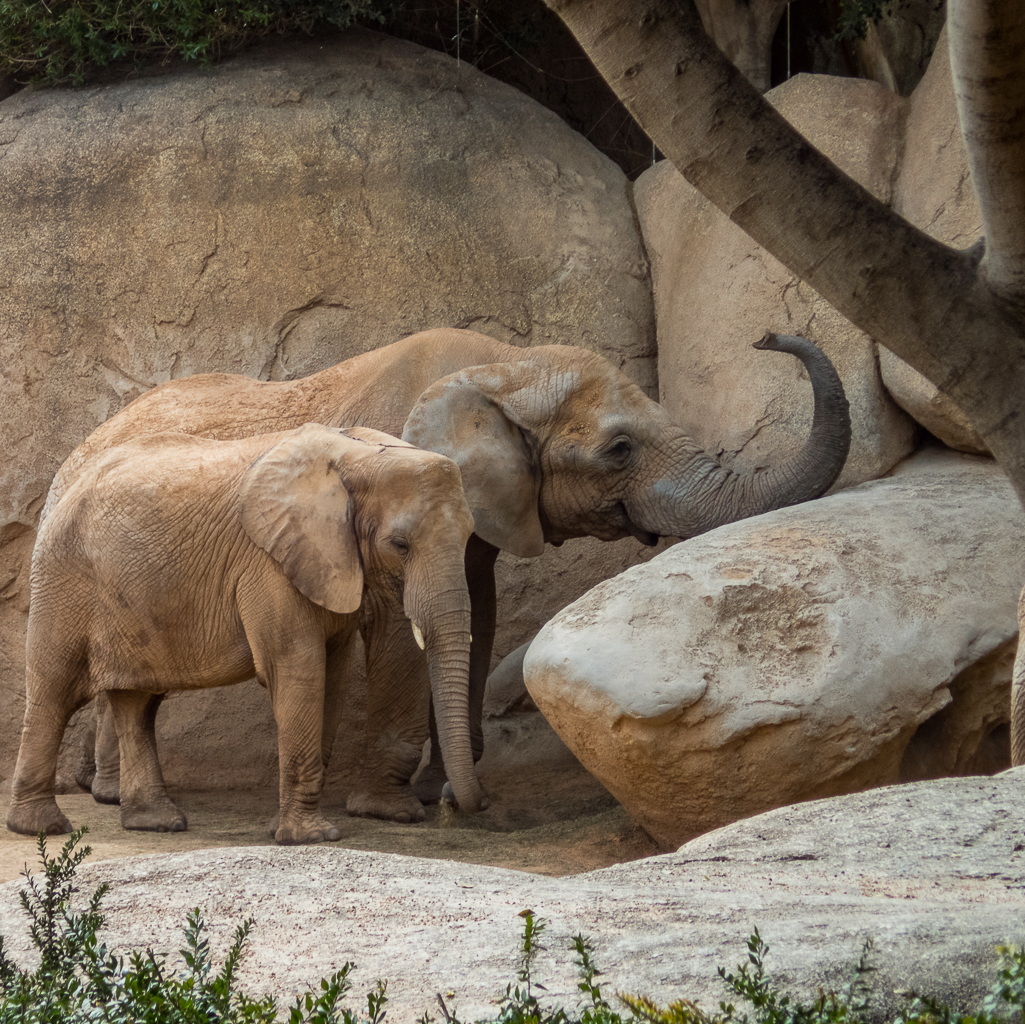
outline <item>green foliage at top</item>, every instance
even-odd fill
[[[457,52],[462,41],[479,57],[495,45],[479,39],[482,27],[493,30],[504,58],[524,41],[519,36],[535,28],[538,12],[524,6],[516,25],[499,31],[491,23],[487,0],[448,0],[452,6],[408,4],[400,0],[0,0],[0,76],[11,75],[17,81],[49,85],[82,84],[93,74],[117,61],[141,64],[175,57],[207,63],[268,34],[298,31],[311,32],[328,27],[344,28],[359,20],[382,24],[391,20],[411,30],[421,23],[449,23],[455,10],[456,33],[450,41]],[[864,38],[868,27],[904,4],[907,0],[841,0],[835,38],[842,41]]]
[[[32,942],[41,959],[34,971],[19,968],[9,957],[0,936],[0,1024],[264,1024],[281,1021],[273,997],[252,998],[236,988],[237,974],[253,924],[251,918],[239,925],[221,967],[216,970],[199,908],[189,913],[180,952],[185,967],[171,972],[163,955],[135,951],[128,960],[113,955],[96,937],[104,919],[99,906],[109,887],[102,885],[91,895],[84,912],[71,911],[75,871],[91,849],[75,849],[87,830],[74,831],[55,860],[47,855],[45,833],[36,840],[43,868],[41,882],[26,870],[27,886],[20,895]],[[632,1020],[660,1024],[866,1024],[872,1018],[871,943],[867,943],[848,983],[838,992],[822,989],[811,1002],[794,1001],[771,983],[765,972],[766,945],[756,929],[748,941],[748,961],[733,972],[718,969],[729,993],[750,1006],[743,1012],[725,999],[710,1013],[691,1000],[679,999],[663,1007],[646,996],[616,993]],[[497,1017],[476,1024],[626,1024],[602,994],[591,944],[579,934],[572,939],[579,976],[580,1006],[573,1010],[543,1004],[544,985],[537,980],[536,962],[547,923],[530,909],[521,912],[524,924],[516,981],[507,985]],[[910,995],[892,1024],[1025,1024],[1025,949],[999,947],[1003,960],[997,980],[978,1011],[963,1014],[928,996]],[[348,976],[355,965],[348,963],[292,1004],[286,1012],[288,1024],[383,1024],[386,1016],[386,982],[379,980],[366,998],[366,1014],[358,1015],[340,1005],[350,986]],[[450,1011],[439,993],[438,999],[446,1024],[462,1024]],[[419,1024],[430,1024],[434,1019],[424,1013]]]
[[[906,4],[909,0],[842,0],[835,35],[836,40],[844,40],[865,39],[869,24],[874,24],[884,17],[890,16],[893,12]],[[940,10],[945,0],[935,0],[935,10]]]
[[[839,40],[864,39],[869,25],[892,13],[895,3],[891,0],[842,0],[835,38]]]
[[[32,81],[52,85],[64,83],[81,84],[90,72],[127,58],[138,63],[147,59],[176,57],[207,62],[267,34],[301,30],[308,32],[323,26],[347,27],[361,17],[380,21],[380,9],[388,4],[380,0],[0,0],[0,74],[12,74],[17,81]]]

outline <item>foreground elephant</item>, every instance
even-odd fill
[[[466,576],[471,602],[470,726],[475,759],[482,753],[481,706],[494,637],[496,610],[494,565],[500,548],[525,558],[541,554],[544,544],[590,535],[610,542],[629,536],[653,545],[659,536],[689,537],[729,522],[816,497],[831,485],[843,467],[850,441],[850,420],[842,386],[827,357],[807,339],[767,335],[755,347],[793,353],[806,364],[816,398],[812,433],[800,451],[775,469],[748,475],[727,470],[670,421],[666,412],[604,358],[575,347],[549,346],[521,349],[467,330],[439,329],[423,332],[293,382],[264,382],[228,374],[203,374],[168,382],[141,396],[97,430],[69,456],[54,480],[43,517],[95,452],[139,435],[166,430],[227,439],[308,422],[374,427],[450,457],[459,465],[475,531],[466,549]],[[410,680],[399,688],[416,692],[423,665],[404,621],[374,622],[374,642],[368,645],[368,754],[364,770],[347,802],[349,813],[421,821],[424,801],[437,800],[445,777],[437,742],[414,795],[409,783],[422,751],[395,738],[408,711],[390,700],[397,680]],[[94,795],[116,800],[118,756],[101,724]]]
[[[91,460],[43,522],[33,555],[31,604],[27,638],[27,704],[7,828],[24,834],[68,832],[71,826],[54,799],[56,760],[63,733],[73,711],[106,690],[122,745],[121,816],[125,828],[183,830],[186,819],[166,793],[155,748],[151,695],[259,679],[270,691],[279,733],[280,793],[279,844],[339,839],[339,830],[319,814],[319,796],[334,733],[322,730],[322,714],[331,717],[342,696],[340,675],[356,633],[361,605],[406,620],[425,647],[444,758],[460,807],[473,812],[482,806],[467,726],[470,609],[464,569],[464,550],[473,528],[458,469],[450,460],[370,430],[341,431],[311,423],[296,430],[226,442],[166,433],[127,442]],[[422,746],[426,738],[427,696],[410,717],[423,723],[421,733],[402,737]],[[417,695],[397,692],[391,698],[400,703]]]

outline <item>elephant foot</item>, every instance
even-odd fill
[[[339,828],[320,815],[303,818],[295,822],[285,821],[278,825],[274,834],[275,841],[280,845],[289,845],[312,844],[327,841],[338,841],[341,837],[341,832]]]
[[[90,788],[94,801],[110,805],[120,805],[120,772],[107,773],[101,769],[96,772]]]
[[[359,786],[350,793],[346,805],[347,813],[352,816],[369,817],[405,823],[422,822],[426,816],[424,807],[414,794],[412,789],[408,784],[400,787],[387,789]]]
[[[68,818],[62,813],[53,797],[36,800],[11,802],[6,819],[6,827],[13,832],[26,835],[37,835],[40,831],[50,835],[67,834],[73,830]]]
[[[442,765],[429,762],[424,767],[412,784],[413,793],[422,804],[429,805],[440,803],[443,798],[443,790],[447,783],[447,775]]]
[[[160,832],[179,832],[187,830],[187,819],[183,812],[171,801],[166,799],[149,803],[131,805],[121,804],[121,824],[124,829]]]

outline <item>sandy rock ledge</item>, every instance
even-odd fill
[[[744,961],[744,941],[756,925],[770,946],[769,969],[789,990],[807,992],[817,983],[843,984],[867,937],[876,943],[878,1018],[895,1009],[898,990],[925,989],[968,1009],[995,977],[996,943],[1025,940],[1024,769],[1015,769],[989,779],[955,779],[907,785],[787,807],[731,825],[688,843],[677,852],[560,880],[494,868],[332,848],[213,850],[102,862],[81,871],[82,891],[109,880],[107,942],[114,946],[177,950],[187,910],[201,906],[219,953],[242,917],[256,918],[253,943],[242,974],[249,990],[273,992],[286,1000],[347,960],[355,961],[353,1006],[380,976],[389,980],[390,1020],[412,1023],[426,1009],[439,1018],[435,993],[442,991],[451,1010],[467,1021],[495,1014],[497,997],[514,977],[521,910],[528,907],[552,921],[537,973],[555,1001],[576,1004],[570,937],[579,931],[593,939],[608,993],[617,988],[647,993],[663,1001],[686,994],[711,1008],[724,994],[714,968]],[[24,963],[28,946],[17,898],[18,882],[0,887],[0,927],[14,956]]]

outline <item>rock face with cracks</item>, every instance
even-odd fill
[[[1002,472],[990,461],[946,451],[921,453],[894,476],[819,500],[735,523],[690,540],[594,589],[551,620],[532,642],[524,661],[524,677],[532,698],[571,750],[664,849],[737,819],[795,801],[954,772],[991,771],[1007,761],[1010,668],[1017,634],[1016,606],[1025,567],[1022,510]]]
[[[0,101],[0,434],[5,440],[0,487],[0,778],[12,772],[22,708],[30,555],[38,516],[56,467],[93,429],[146,389],[171,378],[209,371],[240,373],[266,380],[297,378],[425,328],[466,326],[518,345],[576,343],[600,352],[655,394],[654,315],[647,266],[623,172],[552,113],[516,90],[436,52],[372,32],[353,30],[335,37],[262,47],[214,66],[180,65],[114,84],[71,90],[25,90]],[[160,725],[166,775],[173,784],[218,786],[261,784],[276,776],[274,732],[267,695],[253,684],[233,694],[176,700]],[[636,542],[603,549],[597,542],[546,555],[544,570],[506,558],[501,566],[499,657],[524,641],[559,607],[640,557]],[[539,596],[532,581],[543,570],[547,585]]]
[[[873,1021],[892,1021],[904,990],[926,991],[965,1011],[975,1008],[997,976],[996,944],[1025,940],[1025,863],[1019,823],[1025,818],[1025,780],[1021,768],[992,778],[923,782],[785,808],[709,833],[673,853],[576,876],[553,878],[494,868],[332,848],[215,850],[98,863],[81,868],[81,901],[104,880],[113,886],[105,901],[108,923],[101,936],[113,950],[177,951],[187,911],[199,905],[210,928],[212,952],[220,956],[243,917],[255,917],[250,953],[240,966],[240,982],[250,991],[274,994],[286,1002],[347,960],[354,962],[352,1008],[380,977],[388,980],[388,1019],[415,1021],[426,1011],[441,1019],[436,993],[462,1021],[495,1017],[499,997],[515,976],[524,908],[551,921],[533,976],[546,986],[542,1002],[579,1005],[569,938],[579,932],[592,939],[606,997],[616,989],[646,993],[662,1002],[686,996],[711,1011],[726,994],[715,968],[746,962],[745,940],[756,927],[769,945],[768,972],[787,992],[811,1000],[823,984],[838,990],[849,978],[866,938],[875,944]],[[8,953],[23,964],[30,959],[17,882],[0,887],[0,926]]]

